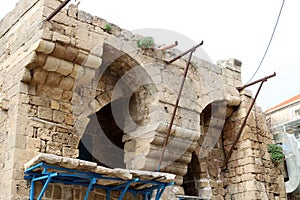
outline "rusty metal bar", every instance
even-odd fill
[[[257,92],[254,99],[253,100],[247,112],[246,116],[243,121],[241,125],[241,127],[238,132],[237,137],[236,136],[235,140],[232,145],[228,153],[227,157],[226,157],[222,166],[223,170],[225,168],[232,154],[233,150],[235,147],[240,137],[245,126],[250,113],[254,105],[258,95],[260,91],[263,84],[266,80],[262,80],[264,81],[261,81],[261,83]]]
[[[262,81],[266,80],[275,76],[276,76],[276,75],[275,71],[273,74],[257,80],[242,86],[236,88],[240,91],[246,88],[247,87],[248,87]]]
[[[270,78],[275,76],[276,75],[275,71],[274,74],[269,76],[267,76],[252,83],[246,84],[249,85],[245,87],[247,87],[256,83],[261,82],[261,83],[253,100],[250,106],[242,123],[234,142],[233,143],[223,163],[222,168],[224,170],[226,168],[228,161],[230,158],[232,154],[233,150],[235,147],[239,139],[246,124],[248,118],[255,103],[259,93],[262,87],[263,83],[267,81]]]
[[[61,10],[72,0],[66,0],[60,4],[59,7],[56,8],[45,20],[45,21],[49,21]]]
[[[187,64],[186,65],[184,73],[184,76],[181,83],[180,88],[176,101],[174,109],[172,115],[170,123],[167,131],[167,135],[165,139],[164,138],[163,150],[160,159],[158,167],[158,171],[160,171],[161,166],[166,149],[168,142],[171,131],[175,117],[176,112],[178,107],[180,98],[182,93],[183,88],[187,75],[188,70],[190,65],[190,60],[191,62],[192,55],[195,51],[197,47],[195,48],[193,48],[189,51],[190,53]]]
[[[202,44],[204,43],[202,39],[201,43],[200,43],[188,50],[182,53],[169,61],[167,61],[167,64],[170,64],[177,60],[183,56],[191,52],[194,52],[196,49],[197,48],[202,45],[204,45]]]
[[[178,41],[174,41],[176,42],[173,44],[167,45],[159,48],[159,50],[165,51],[172,48],[176,47],[178,45]]]

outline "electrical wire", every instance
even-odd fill
[[[276,23],[273,30],[272,34],[266,49],[262,58],[259,64],[259,65],[254,73],[247,83],[248,84],[255,76],[261,67],[262,64],[265,58],[270,46],[273,39],[273,37],[275,33],[277,27],[281,14],[285,1],[286,0],[283,0],[282,3],[279,13],[277,18]]]

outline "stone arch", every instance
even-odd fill
[[[225,100],[217,100],[210,103],[205,106],[201,113],[200,119],[201,135],[196,148],[192,155],[191,161],[188,165],[188,169],[187,173],[184,177],[183,186],[185,189],[185,193],[188,195],[198,196],[202,198],[206,198],[211,199],[213,190],[214,190],[220,193],[215,195],[222,195],[223,185],[217,183],[222,183],[221,167],[225,158],[225,154],[224,150],[222,133],[226,121],[233,113],[236,105],[233,105],[233,101],[228,98]]]
[[[81,102],[88,106],[78,115],[76,128],[79,128],[78,133],[81,138],[80,145],[81,150],[84,150],[83,145],[93,148],[85,152],[90,152],[91,161],[95,161],[111,167],[124,167],[124,142],[122,142],[122,135],[130,133],[141,127],[146,126],[151,120],[151,113],[155,110],[150,107],[156,104],[157,98],[155,94],[157,90],[151,78],[141,65],[140,63],[119,48],[117,48],[108,43],[103,43],[102,47],[103,49],[101,65],[95,71],[94,79],[90,83],[82,84],[79,79],[78,85],[75,89],[75,95],[79,96],[82,95]],[[109,140],[109,137],[104,138],[107,134],[106,130],[112,130],[106,126],[105,130],[101,129],[101,122],[99,125],[99,119],[104,113],[108,113],[112,115],[111,122],[107,122],[119,127],[119,137],[118,141],[119,145],[114,145],[115,141]],[[105,153],[110,156],[123,154],[109,160],[115,160],[118,162],[108,163],[109,159],[104,158]],[[110,148],[110,152],[105,152],[105,150],[100,148],[96,151],[92,150],[104,144],[109,144],[106,150]],[[91,134],[87,135],[87,131],[91,131]],[[101,130],[102,134],[96,134]],[[158,115],[156,112],[152,115]],[[96,155],[99,159],[95,158],[95,153]],[[98,141],[102,139],[102,143]],[[81,155],[82,160],[84,155]],[[118,109],[122,107],[121,111]]]

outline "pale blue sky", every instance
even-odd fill
[[[237,58],[243,62],[242,69],[242,77],[244,83],[248,81],[256,69],[268,43],[280,8],[283,0],[205,0],[178,1],[170,0],[159,0],[145,1],[135,0],[125,1],[117,0],[103,1],[81,0],[80,8],[86,11],[105,19],[126,29],[133,30],[147,28],[158,28],[171,30],[180,33],[197,42],[204,40],[205,43],[203,48],[213,61],[231,58]],[[300,93],[300,58],[299,54],[300,40],[300,11],[300,0],[286,0],[274,38],[269,51],[260,71],[253,80],[272,74],[275,70],[277,76],[269,80],[264,86],[258,99],[258,104],[264,109],[274,106],[282,101]],[[1,5],[0,10],[0,19],[13,8],[18,0],[10,0]],[[256,88],[252,86],[253,94]]]

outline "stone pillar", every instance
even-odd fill
[[[266,123],[264,115],[259,107],[255,106],[251,112],[247,121],[247,123],[227,165],[227,169],[225,172],[225,178],[226,182],[225,186],[226,190],[226,194],[225,199],[230,199],[234,198],[239,199],[285,199],[285,192],[284,188],[283,175],[280,169],[272,163],[266,145],[274,143],[273,137],[270,133]],[[241,94],[242,102],[239,108],[226,122],[224,130],[224,142],[225,154],[228,152],[235,138],[252,100],[249,91],[245,90]]]

